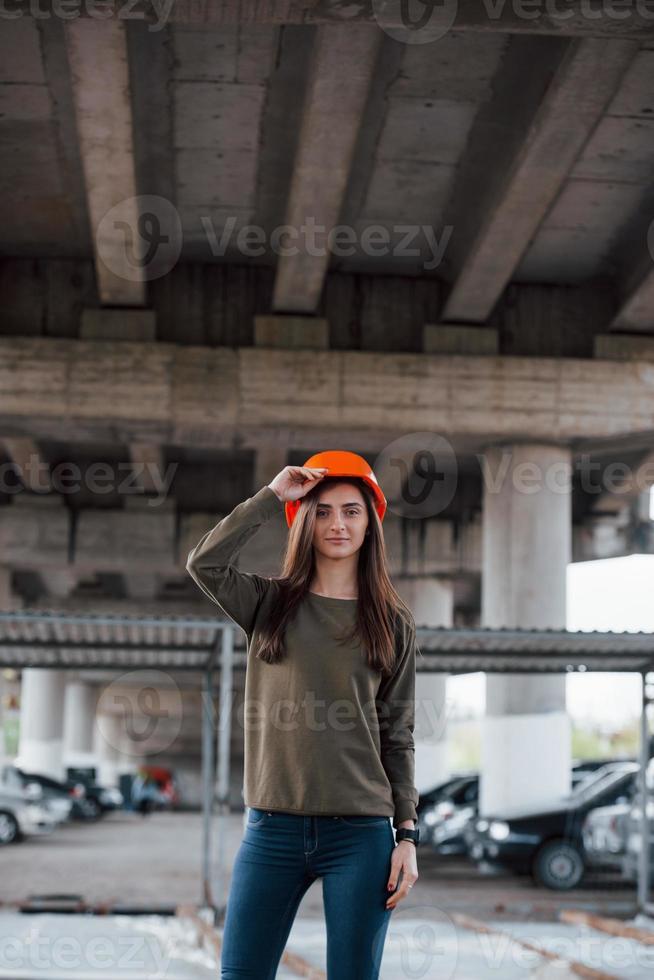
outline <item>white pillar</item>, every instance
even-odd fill
[[[485,452],[484,467],[482,625],[490,627],[566,628],[566,569],[571,557],[571,535],[570,452],[566,447],[531,443],[492,447]],[[570,789],[570,722],[566,710],[566,675],[560,674],[488,674],[486,680],[486,716],[482,723],[480,813],[486,815],[514,806],[547,804]]]
[[[63,757],[63,713],[66,671],[47,668],[27,668],[22,671],[19,748],[16,764],[27,771],[47,775],[61,780],[64,776]]]
[[[98,764],[98,781],[104,785],[110,787],[119,785],[119,778],[122,773],[131,770],[131,766],[126,759],[124,754],[125,738],[125,722],[123,717],[115,714],[100,714],[97,719],[94,732],[94,748]]]
[[[416,669],[416,710],[414,732],[415,754],[415,784],[419,794],[431,790],[449,776],[449,769],[446,734],[446,703],[447,675],[443,673],[433,673]],[[413,613],[417,626],[437,627],[441,626],[450,627],[453,622],[453,584],[450,580],[434,578],[400,578],[395,583],[398,591]]]
[[[86,767],[95,765],[97,760],[94,751],[94,732],[96,701],[96,688],[87,682],[76,679],[66,683],[64,709],[64,759],[66,766]]]

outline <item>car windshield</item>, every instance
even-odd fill
[[[466,788],[468,787],[470,780],[466,778],[464,778],[457,781],[451,785],[444,791],[443,796],[444,799],[448,799],[454,802],[458,802]]]
[[[608,772],[600,771],[589,775],[588,779],[583,780],[578,786],[574,788],[566,798],[576,804],[582,803],[592,799],[624,781],[626,792],[629,781],[625,779],[626,774],[624,770],[612,770]]]

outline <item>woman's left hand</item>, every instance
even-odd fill
[[[390,896],[386,904],[386,909],[392,909],[405,898],[412,886],[418,878],[416,854],[416,846],[410,841],[399,841],[393,850],[391,860],[391,869],[388,881],[388,890],[392,891],[396,888],[399,875],[402,873],[402,883],[399,889]]]

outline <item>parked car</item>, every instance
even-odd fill
[[[0,788],[0,847],[20,841],[24,836],[48,833],[55,829],[57,823],[52,814],[43,803],[42,797],[33,785],[29,790],[13,790],[4,786]]]
[[[638,873],[638,867],[642,844],[642,834],[640,826],[640,820],[642,809],[642,802],[639,795],[629,812],[626,822],[626,835],[625,850],[621,866],[621,871],[624,878],[630,880],[636,880]],[[649,880],[650,886],[654,886],[654,800],[649,800],[647,807],[647,812],[650,830],[649,837],[649,866],[650,876]]]
[[[479,785],[479,775],[470,775],[451,782],[438,800],[418,814],[421,838],[427,844],[431,844],[441,855],[465,854],[467,849],[462,830],[466,821],[477,812]]]
[[[582,838],[587,865],[599,869],[607,869],[622,870],[626,849],[628,830],[628,820],[633,802],[625,801],[608,806],[598,807],[588,813],[582,825]]]
[[[439,783],[432,789],[428,791],[424,791],[420,793],[417,809],[419,815],[422,809],[426,809],[447,796],[451,789],[457,785],[462,779],[478,779],[478,773],[475,771],[453,773],[448,779]]]
[[[432,846],[437,853],[443,856],[460,855],[466,854],[468,849],[465,834],[467,824],[476,817],[478,809],[479,785],[480,781],[478,775],[471,775],[452,782],[439,801],[419,814],[421,821],[421,838]],[[590,776],[590,772],[584,768],[575,766],[571,773],[572,788]]]
[[[490,816],[479,817],[466,825],[465,837],[470,857],[475,861],[496,865],[524,874],[531,874],[537,882],[555,890],[566,890],[576,886],[584,874],[586,862],[581,830],[586,816],[594,808],[628,801],[632,794],[639,766],[634,762],[615,762],[606,765],[589,776],[565,797],[549,806],[535,810],[531,808],[509,810]]]
[[[90,819],[97,819],[107,812],[122,808],[125,801],[122,793],[118,788],[103,786],[96,781],[96,771],[94,767],[85,768],[69,767],[67,771],[67,777],[66,782],[68,786],[81,784],[85,791],[84,802],[80,805]]]
[[[77,801],[80,791],[48,776],[26,772],[20,768],[12,765],[4,765],[2,772],[2,785],[17,792],[30,786],[39,786],[41,790],[41,803],[51,813],[53,818],[57,823],[61,823],[69,819]]]
[[[89,820],[98,820],[107,812],[122,808],[124,804],[124,798],[119,789],[112,787],[105,787],[93,782],[81,780],[76,784],[84,790],[76,803],[82,817]]]
[[[624,878],[631,880],[636,880],[642,845],[642,830],[641,826],[642,808],[642,796],[638,788],[634,796],[624,821],[625,842],[621,866],[621,871]],[[648,763],[647,774],[647,811],[649,835],[649,856],[650,884],[654,884],[654,758]]]

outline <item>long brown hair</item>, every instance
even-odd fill
[[[368,530],[358,554],[358,593],[357,614],[354,625],[341,642],[360,640],[369,666],[385,675],[390,675],[401,651],[397,650],[398,616],[416,628],[412,612],[392,585],[382,525],[375,508],[372,492],[364,481],[354,477],[325,477],[306,494],[289,530],[280,575],[274,579],[279,584],[279,596],[266,623],[260,631],[255,655],[268,663],[276,663],[284,657],[283,639],[286,629],[309,588],[314,574],[315,560],[313,542],[319,491],[322,487],[339,483],[352,483],[361,490],[368,514]]]

